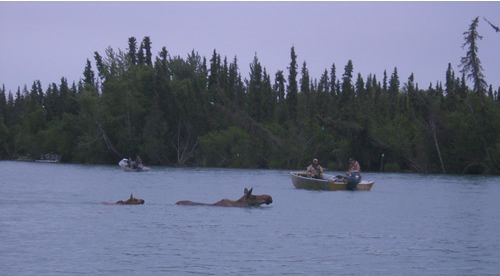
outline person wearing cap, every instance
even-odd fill
[[[322,175],[324,170],[319,163],[318,159],[314,158],[312,162],[312,164],[307,167],[307,176],[320,179],[324,176]]]

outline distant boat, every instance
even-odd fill
[[[292,172],[290,173],[294,187],[298,189],[317,190],[337,191],[340,190],[349,190],[347,183],[331,175],[323,174],[323,179],[319,179],[308,177],[306,176],[306,172],[300,171],[298,172]],[[369,191],[372,187],[374,185],[374,181],[361,181],[358,185],[357,183],[355,190],[362,191]]]
[[[127,158],[123,158],[118,164],[124,171],[131,172],[138,172],[149,171],[150,169],[151,168],[141,165],[143,164],[138,164],[137,166],[131,167],[129,166],[129,162]]]
[[[38,160],[35,160],[35,162],[46,163],[59,163],[61,158],[61,156],[57,154],[52,153],[48,153],[46,154],[42,154]]]
[[[18,158],[14,160],[18,161],[27,161],[31,162],[36,161],[29,155],[25,155],[17,157]]]

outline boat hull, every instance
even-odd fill
[[[57,160],[51,160],[45,159],[41,159],[39,160],[35,160],[35,162],[42,163],[58,163],[61,161]]]
[[[300,175],[305,173],[303,172],[292,172],[290,173],[294,187],[298,189],[315,190],[337,191],[340,190],[349,190],[347,187],[347,183],[340,181],[336,181],[333,176],[324,175],[324,179],[318,179],[302,176]],[[362,181],[357,185],[355,190],[360,191],[367,191],[371,190],[372,186],[374,185],[374,181]]]
[[[149,169],[151,168],[143,166],[145,167],[132,168],[128,167],[122,167],[123,170],[127,172],[145,172],[151,170]]]

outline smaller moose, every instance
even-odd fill
[[[117,201],[116,204],[123,205],[140,205],[144,204],[145,201],[143,199],[135,198],[134,199],[133,194],[131,194],[129,198],[125,201],[121,200]]]

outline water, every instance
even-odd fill
[[[135,173],[122,172],[117,166],[98,166],[13,162],[1,161],[0,166],[0,267],[2,275],[279,275],[500,275],[500,177],[441,176],[410,174],[363,174],[364,179],[375,179],[376,183],[371,192],[319,192],[294,189],[287,171],[262,170],[191,169],[156,167],[151,172]],[[242,195],[244,187],[253,187],[253,193],[273,195],[273,204],[259,208],[234,208],[191,206],[176,206],[175,202],[182,199],[211,203],[223,198],[236,199]],[[101,204],[128,198],[129,194],[145,199],[146,204],[141,206],[119,206]]]

